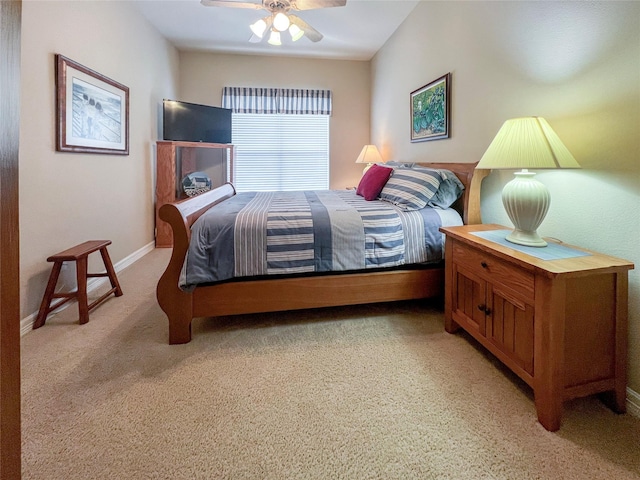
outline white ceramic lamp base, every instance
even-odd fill
[[[550,203],[550,195],[546,186],[534,178],[536,173],[523,170],[514,174],[515,178],[504,187],[502,194],[503,204],[508,215],[514,225],[515,230],[505,238],[510,242],[527,246],[544,247],[548,244],[537,234],[537,229],[546,216]]]

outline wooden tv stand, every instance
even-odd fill
[[[234,145],[213,143],[176,141],[157,141],[156,186],[155,213],[156,247],[172,247],[173,242],[171,226],[159,218],[159,210],[162,205],[180,200],[176,190],[177,181],[195,170],[196,152],[200,149],[224,149],[228,152],[229,165],[228,180],[233,182],[234,162]],[[181,169],[177,172],[176,159],[179,148],[182,156]]]
[[[445,258],[445,330],[451,334],[461,327],[533,388],[538,420],[547,430],[554,431],[560,427],[563,401],[599,393],[606,393],[602,398],[613,411],[623,413],[626,407],[628,271],[635,266],[628,261],[567,245],[570,249],[587,252],[587,256],[543,260],[510,247],[478,236],[474,232],[507,229],[498,225],[470,225],[440,229],[446,235]]]

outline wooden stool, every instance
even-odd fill
[[[48,258],[47,261],[54,263],[36,320],[33,325],[33,329],[41,327],[45,322],[48,314],[73,298],[77,298],[79,310],[79,324],[86,324],[89,320],[89,311],[101,303],[113,292],[117,298],[123,294],[106,247],[111,244],[111,240],[93,240],[82,243]],[[73,292],[63,293],[55,293],[55,289],[62,266],[64,261],[76,261],[77,290]],[[87,277],[104,277],[109,277],[112,289],[90,304],[87,299]],[[99,250],[107,273],[87,273],[88,261],[89,254]],[[55,298],[65,298],[51,306],[51,301]]]

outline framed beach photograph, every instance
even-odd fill
[[[95,153],[125,155],[129,154],[129,88],[78,63],[56,53],[56,120],[57,126],[56,151],[83,153]]]
[[[417,142],[449,138],[450,134],[450,80],[451,74],[447,73],[441,77],[418,89],[410,93],[411,129],[411,142]]]

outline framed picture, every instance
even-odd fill
[[[129,88],[71,60],[56,53],[56,120],[57,124],[56,151],[84,153],[95,153],[125,155],[129,155]]]
[[[450,80],[451,74],[448,73],[443,76],[418,89],[410,93],[411,131],[411,142],[417,142],[449,138],[450,134]]]

